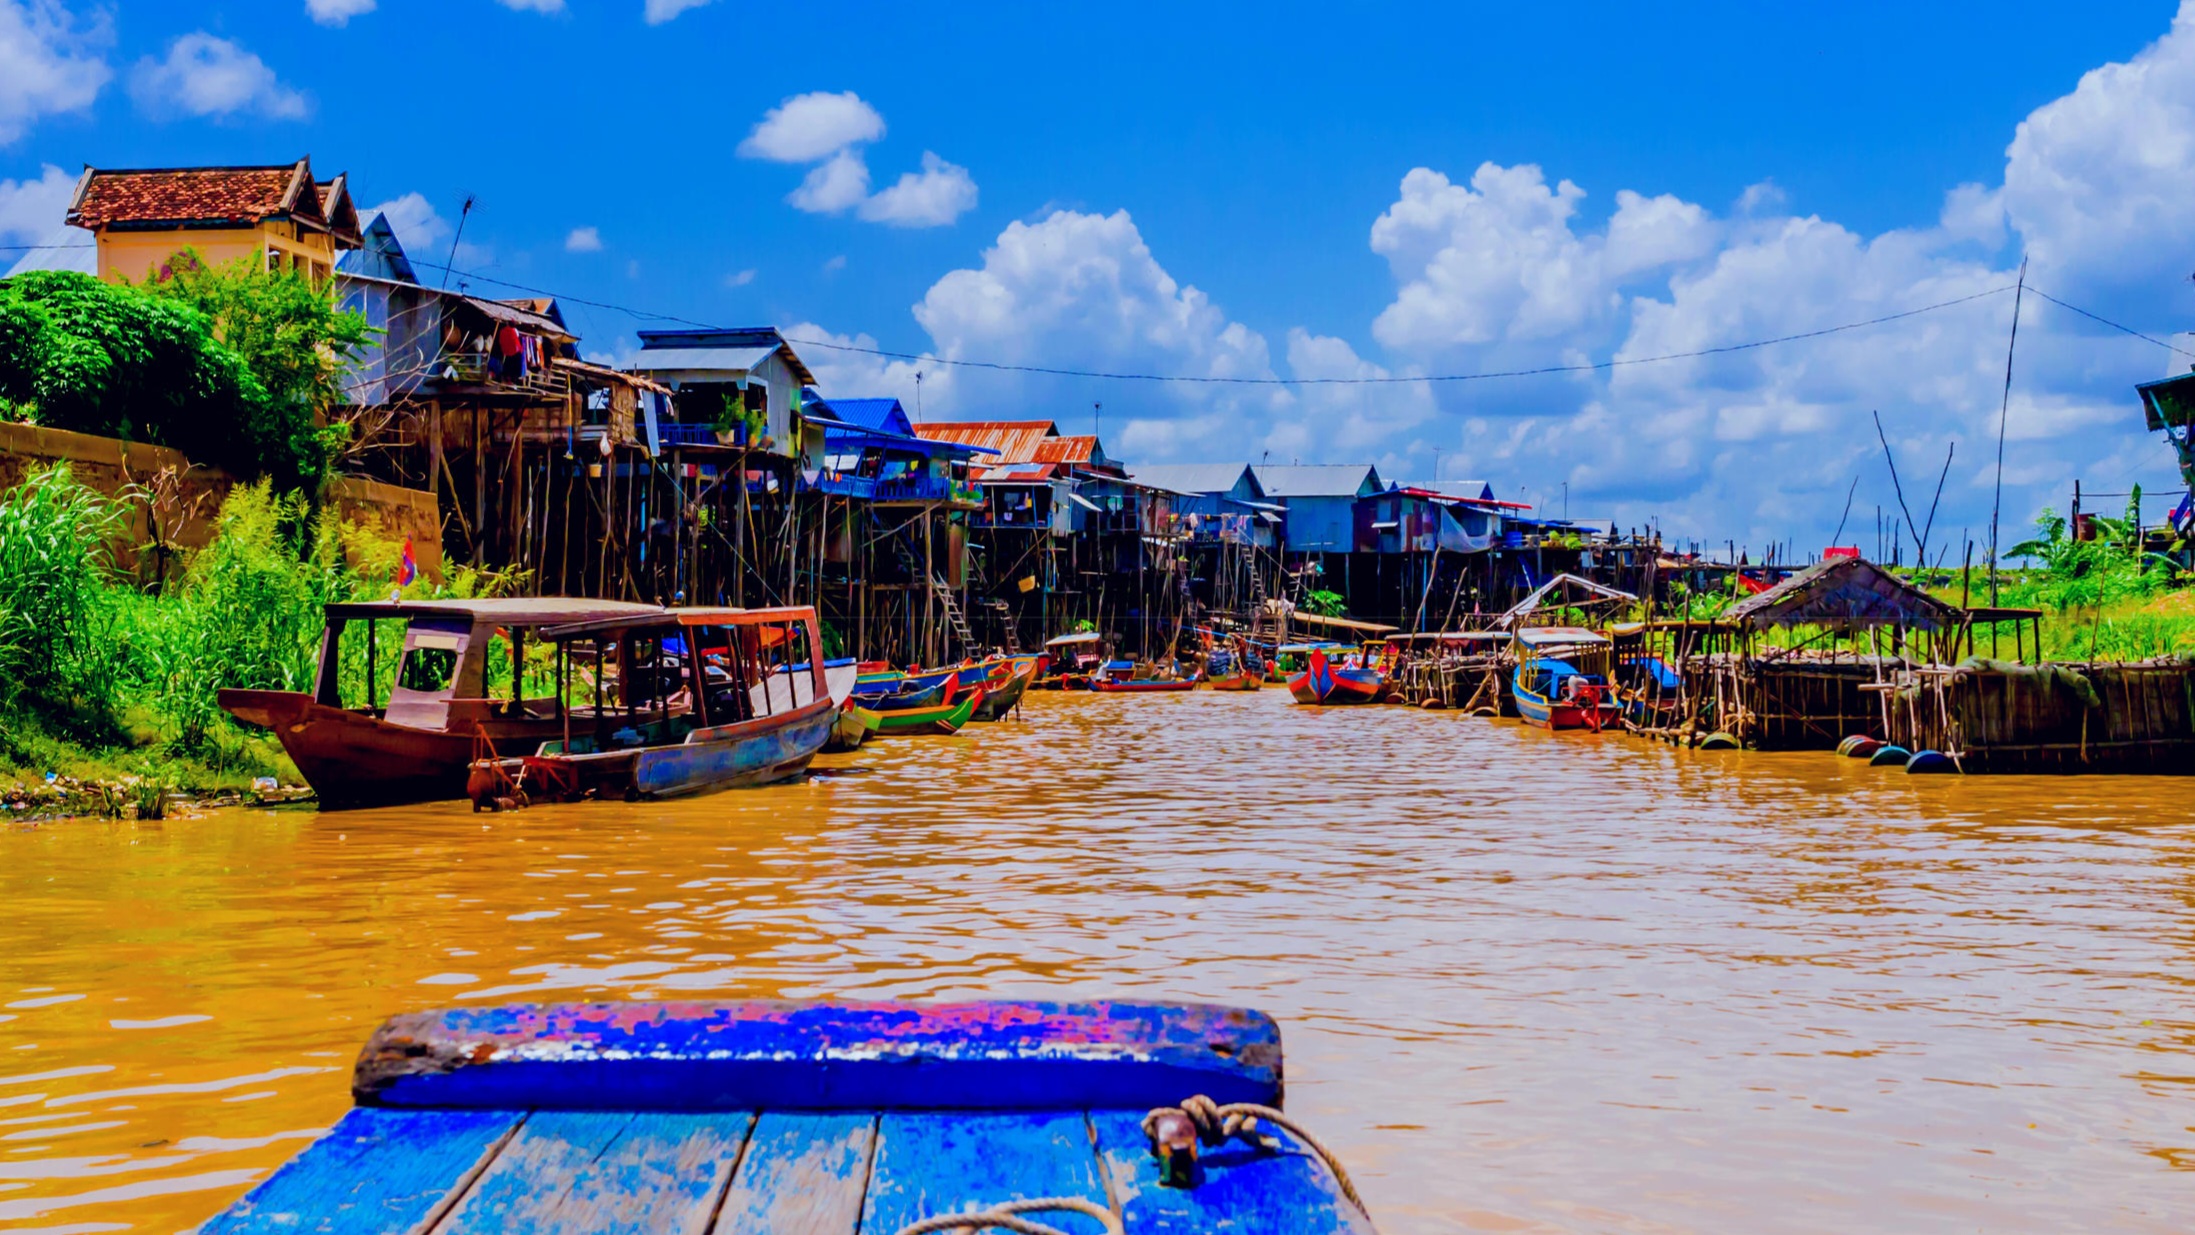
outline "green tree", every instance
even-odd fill
[[[246,479],[268,478],[278,490],[317,492],[345,430],[324,426],[324,413],[340,399],[342,374],[373,334],[360,315],[338,312],[329,292],[298,273],[258,271],[248,260],[210,268],[187,249],[170,262],[162,280],[140,288],[112,284],[75,272],[33,272],[0,281],[0,414],[65,429],[166,445]]]
[[[377,334],[362,315],[337,309],[331,289],[294,270],[267,271],[249,257],[218,265],[206,263],[195,250],[186,248],[172,256],[143,288],[156,298],[192,307],[205,317],[215,336],[243,359],[276,406],[323,415],[344,401],[342,379]]]

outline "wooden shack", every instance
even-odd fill
[[[1882,732],[1888,724],[1885,688],[1895,675],[1917,661],[1924,664],[1940,649],[1955,648],[1966,626],[1961,610],[1862,558],[1830,558],[1813,565],[1726,610],[1719,623],[1734,634],[1732,651],[1686,660],[1684,675],[1691,714],[1709,729],[1729,734],[1753,748],[1767,750],[1833,749],[1848,734]],[[1805,630],[1814,632],[1792,643],[1768,646],[1761,636],[1770,629]]]

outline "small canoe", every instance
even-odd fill
[[[1119,680],[1097,679],[1090,684],[1091,691],[1106,693],[1127,693],[1172,692],[1193,690],[1197,683],[1192,679],[1170,680]]]
[[[1911,758],[1911,753],[1903,747],[1893,744],[1883,744],[1868,757],[1870,766],[1905,766]]]
[[[1262,675],[1248,672],[1238,672],[1207,679],[1210,688],[1219,691],[1254,691],[1260,689],[1262,682]]]
[[[872,696],[855,695],[854,700],[870,710],[882,713],[924,709],[948,704],[953,684],[951,679],[942,677],[926,683],[907,683],[896,693]]]
[[[849,701],[842,709],[834,725],[832,736],[823,749],[827,752],[842,752],[856,749],[871,735],[878,731],[881,714]]]
[[[1373,1235],[1374,1228],[1342,1166],[1283,1108],[1283,1041],[1274,1019],[1248,1007],[1127,1002],[857,1003],[726,1001],[460,1007],[393,1016],[369,1038],[352,1071],[353,1106],[328,1132],[199,1229],[206,1235],[296,1235],[300,1232],[810,1232],[814,1235],[885,1235],[963,1214],[975,1230],[1005,1202],[1062,1197],[1071,1208],[1025,1211],[1007,1220],[1082,1235],[1238,1230],[1263,1235]],[[1193,1097],[1218,1105],[1204,1125],[1192,1119]],[[1254,1114],[1257,1126],[1230,1134],[1219,1121]]]
[[[1028,658],[1028,663],[1017,668],[1010,666],[1011,672],[1003,680],[988,685],[981,700],[972,714],[972,720],[979,722],[990,722],[998,720],[1018,704],[1035,676],[1035,658]]]
[[[879,713],[878,733],[884,735],[925,734],[948,735],[956,733],[967,724],[984,692],[980,686],[953,703]]]

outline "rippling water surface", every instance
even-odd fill
[[[1117,996],[1243,1002],[1277,1014],[1286,1033],[1289,1104],[1341,1151],[1387,1231],[2185,1231],[2195,1210],[2195,864],[2189,781],[1913,778],[1826,755],[1703,754],[1404,708],[1308,710],[1271,688],[1254,695],[1032,696],[1024,717],[943,739],[898,739],[825,760],[806,783],[667,804],[592,804],[478,817],[461,805],[343,814],[245,810],[162,824],[71,823],[0,831],[0,1226],[69,1231],[180,1231],[221,1208],[347,1110],[350,1059],[380,1017],[444,1003],[565,998]]]

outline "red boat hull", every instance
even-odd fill
[[[300,692],[223,689],[216,696],[221,706],[242,721],[272,730],[324,807],[333,809],[397,805],[465,798],[475,739],[471,734],[396,725],[366,713],[327,706]],[[530,753],[541,742],[562,736],[560,721],[483,722],[500,755]]]

